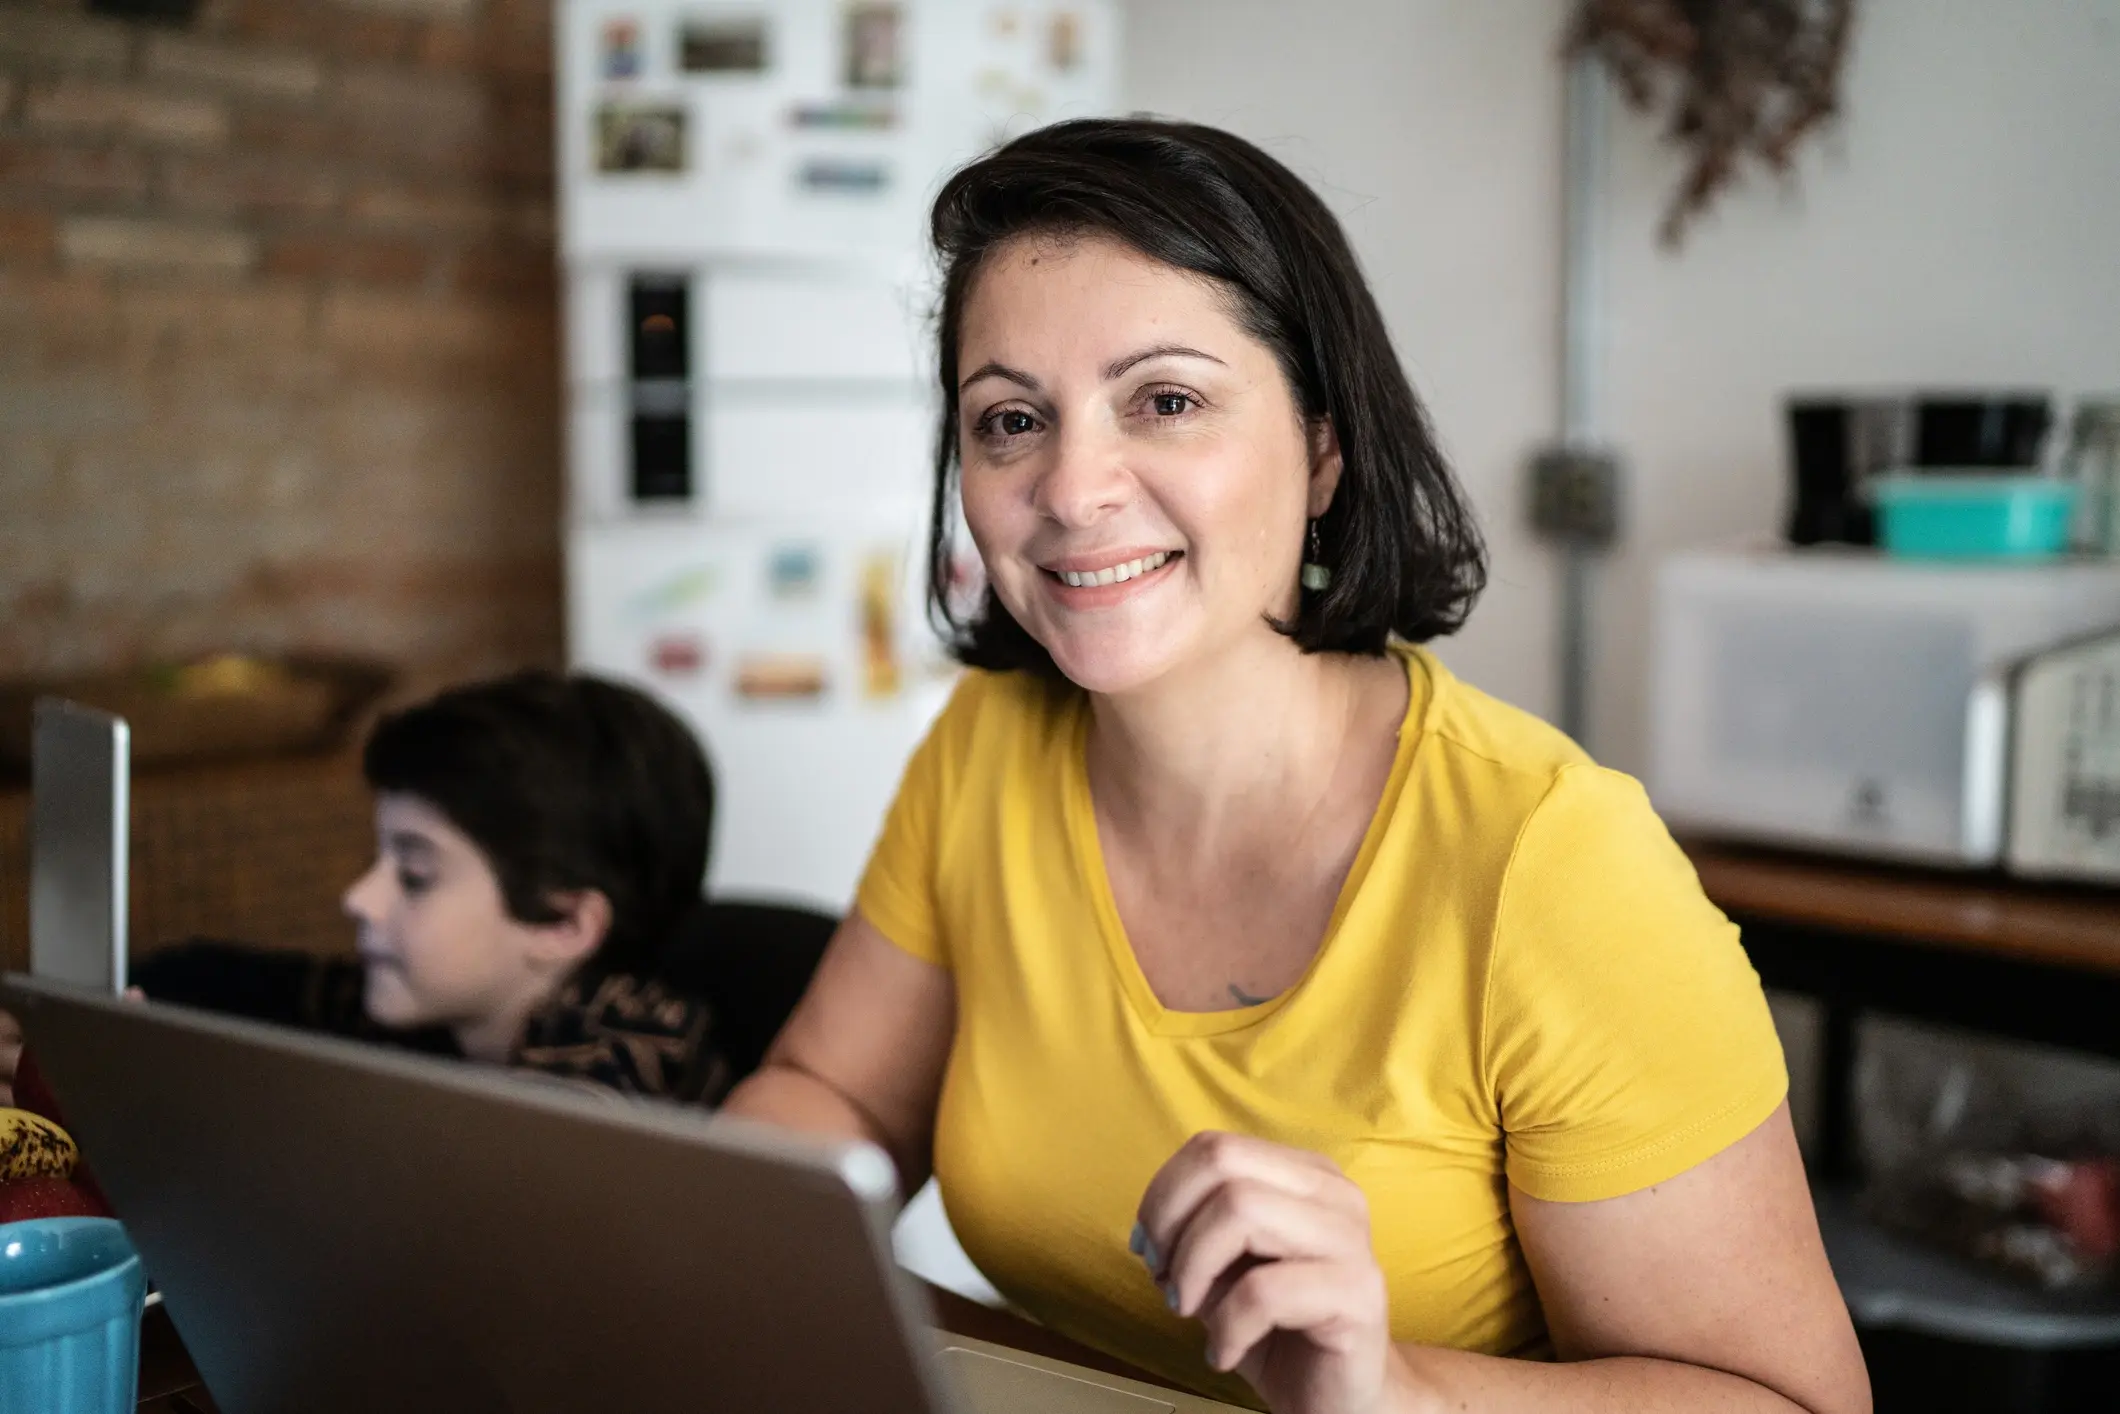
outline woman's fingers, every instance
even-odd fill
[[[1332,1260],[1283,1260],[1257,1265],[1236,1280],[1200,1315],[1208,1337],[1205,1359],[1214,1369],[1227,1371],[1239,1366],[1263,1340],[1278,1331],[1299,1333],[1322,1351],[1341,1355],[1356,1354],[1363,1341],[1374,1341],[1381,1330],[1385,1298],[1381,1273],[1373,1263],[1357,1265]]]
[[[1139,1204],[1136,1249],[1160,1279],[1178,1237],[1197,1209],[1225,1184],[1243,1179],[1296,1197],[1329,1203],[1367,1216],[1357,1189],[1323,1156],[1254,1138],[1217,1131],[1205,1131],[1193,1136],[1155,1175]]]
[[[1241,1178],[1224,1182],[1194,1209],[1173,1243],[1161,1278],[1173,1310],[1181,1315],[1193,1316],[1210,1303],[1214,1289],[1240,1262],[1293,1260],[1366,1261],[1370,1255],[1366,1211],[1351,1213],[1345,1203],[1298,1196],[1257,1180]],[[1356,1204],[1361,1204],[1359,1190],[1353,1190]]]

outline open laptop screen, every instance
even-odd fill
[[[35,976],[115,992],[123,991],[126,974],[130,732],[125,719],[53,697],[36,702],[32,754],[30,901],[31,969]]]

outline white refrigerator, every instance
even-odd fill
[[[625,357],[683,370],[683,381],[668,389],[617,382],[576,386],[572,398],[567,584],[569,653],[577,665],[644,684],[700,730],[720,791],[709,884],[712,892],[798,901],[836,912],[846,907],[905,760],[947,695],[953,674],[925,614],[925,535],[934,403],[923,384],[919,329],[899,286],[849,264],[780,268],[717,260],[671,281],[659,272],[626,276],[613,304],[670,320],[690,345],[682,356],[651,351]],[[636,445],[665,416],[684,440],[665,462],[644,461]]]
[[[924,242],[926,209],[949,170],[1001,140],[1059,118],[1112,111],[1118,20],[1112,0],[561,0],[557,21],[557,157],[565,297],[567,643],[573,665],[645,685],[699,730],[719,786],[709,891],[845,909],[907,759],[948,694],[953,674],[927,624],[925,542],[935,410],[929,323],[935,291]],[[993,1297],[951,1238],[931,1185],[901,1220],[897,1246],[908,1267],[975,1297]]]

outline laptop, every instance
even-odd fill
[[[124,990],[126,974],[130,732],[125,719],[54,697],[37,700],[33,713],[30,890],[31,969],[36,976],[119,994]]]
[[[832,1144],[664,1103],[634,1100],[530,1074],[440,1060],[161,1004],[118,1001],[94,989],[10,975],[0,1003],[18,1015],[78,1139],[162,1291],[171,1317],[223,1414],[394,1410],[406,1414],[539,1414],[589,1410],[887,1411],[920,1414],[1192,1414],[1232,1407],[930,1330],[922,1297],[890,1257],[895,1175],[883,1152],[865,1143]]]

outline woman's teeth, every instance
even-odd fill
[[[1057,572],[1059,578],[1070,587],[1091,587],[1123,582],[1161,567],[1171,558],[1171,552],[1158,552],[1148,556],[1099,570],[1082,572],[1066,571]]]

